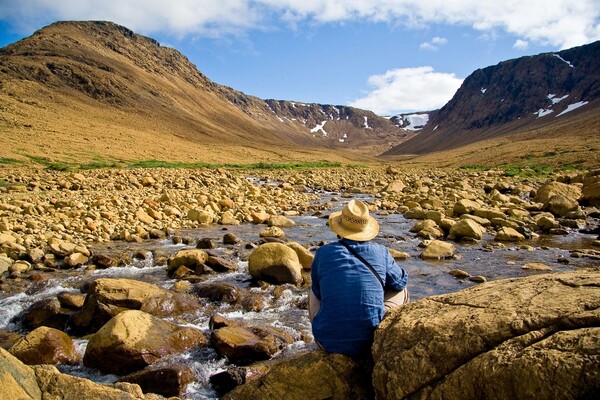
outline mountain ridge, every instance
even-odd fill
[[[600,52],[600,40],[593,43],[553,53],[545,53],[504,61],[496,65],[476,70],[466,78],[451,100],[439,110],[431,114],[429,122],[418,135],[385,152],[385,156],[408,154],[420,154],[457,148],[471,143],[504,135],[509,132],[532,128],[554,123],[553,119],[565,112],[576,114],[576,105],[583,106],[578,112],[600,107],[600,60],[597,56]]]
[[[0,119],[0,124],[10,137],[5,139],[1,156],[14,157],[7,149],[22,144],[18,136],[44,137],[63,142],[73,135],[54,114],[44,115],[39,109],[45,107],[66,115],[73,125],[102,125],[107,131],[118,126],[125,141],[136,143],[146,140],[152,141],[151,148],[131,157],[168,156],[157,150],[161,142],[178,141],[177,153],[187,153],[185,158],[203,161],[218,161],[212,156],[216,150],[232,162],[232,158],[256,160],[287,160],[299,157],[324,158],[323,149],[340,150],[334,157],[345,159],[372,159],[372,155],[398,143],[405,134],[390,121],[371,112],[343,106],[303,105],[302,113],[294,114],[289,102],[263,100],[211,81],[178,50],[161,46],[156,40],[137,34],[125,27],[107,21],[62,21],[42,28],[29,37],[0,49],[0,97],[6,100],[7,115]],[[127,152],[116,153],[94,149],[94,157],[127,157]],[[349,118],[337,121],[331,112],[335,107]],[[153,132],[165,139],[146,137],[148,132]],[[38,109],[20,106],[27,102],[37,105]],[[200,144],[211,145],[208,152],[202,151]],[[113,151],[119,140],[111,137]],[[327,129],[313,130],[325,122]],[[79,108],[86,110],[78,115],[72,111]],[[372,127],[363,126],[366,117]],[[91,156],[80,153],[69,157]],[[60,153],[57,145],[52,148]],[[102,132],[95,137],[104,137]]]

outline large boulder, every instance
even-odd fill
[[[207,344],[207,340],[201,331],[188,327],[182,327],[138,310],[129,310],[121,313],[114,317],[97,332],[90,337],[83,360],[84,365],[102,370],[106,372],[121,375],[140,370],[168,355],[177,354],[190,349]]]
[[[285,244],[294,250],[298,256],[300,264],[302,265],[303,269],[307,270],[311,270],[313,259],[314,261],[314,256],[307,248],[296,242],[289,242]]]
[[[467,400],[484,398],[513,399],[596,398],[600,392],[600,273],[577,271],[494,281],[451,294],[426,298],[388,313],[376,331],[372,353],[374,361],[373,384],[378,399],[423,398],[458,398]]]
[[[38,385],[34,371],[29,367],[21,362],[7,351],[0,347],[0,399],[42,399],[42,394]]]
[[[77,364],[80,360],[80,356],[76,351],[69,335],[62,331],[44,326],[42,326],[29,333],[14,344],[8,351],[23,362],[30,365],[43,364]]]
[[[291,283],[296,284],[300,283],[302,277],[301,273],[302,269],[297,253],[292,248],[280,243],[273,242],[263,244],[253,251],[248,258],[248,269],[253,278],[277,284],[284,283]]]
[[[371,382],[371,373],[372,363],[366,360],[352,358],[339,354],[330,354],[323,351],[313,351],[308,353],[302,353],[273,365],[265,375],[239,386],[221,398],[229,400],[240,400],[244,399],[263,400],[279,399],[294,400],[317,399],[344,400],[348,399],[359,400],[374,399]]]
[[[61,373],[56,367],[49,365],[41,365],[30,367],[24,364],[5,350],[0,347],[0,399],[32,399],[36,400],[89,399],[118,400],[138,400],[142,399],[153,400],[159,400],[158,396],[151,394],[144,395],[141,389],[138,385],[128,383],[104,384],[95,383],[90,380]]]
[[[600,206],[600,170],[594,170],[585,175],[583,180],[582,199],[583,203],[586,204],[597,207]]]
[[[177,315],[187,311],[193,311],[199,307],[198,299],[167,290],[150,283],[128,279],[100,278],[93,282],[89,289],[83,308],[73,316],[71,323],[73,330],[78,333],[91,333],[95,332],[113,317],[123,311],[132,309],[137,310],[142,310],[157,316]]]

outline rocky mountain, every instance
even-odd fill
[[[70,160],[171,159],[213,162],[217,161],[290,160],[302,153],[303,157],[323,159],[323,149],[352,150],[351,158],[382,152],[405,139],[408,134],[388,120],[368,111],[349,107],[260,99],[213,82],[177,50],[160,45],[156,40],[139,35],[124,27],[110,22],[57,22],[38,31],[29,37],[0,49],[0,127],[3,133],[0,143],[0,158],[44,157]]]
[[[562,119],[569,118],[582,113],[598,113],[600,103],[600,41],[555,53],[547,53],[505,61],[493,66],[477,70],[467,77],[452,99],[441,109],[431,114],[426,126],[418,135],[389,150],[385,155],[419,154],[455,148],[474,142],[524,130],[551,125]]]

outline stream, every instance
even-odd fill
[[[517,244],[507,243],[500,245],[489,232],[481,241],[470,243],[455,243],[458,257],[452,260],[426,261],[419,257],[422,250],[418,244],[423,240],[408,231],[416,222],[397,214],[373,213],[380,223],[381,231],[376,241],[390,248],[410,254],[410,258],[397,262],[409,273],[409,288],[412,302],[425,297],[458,291],[479,283],[458,279],[449,274],[450,270],[461,269],[472,275],[480,275],[489,280],[527,276],[546,272],[523,269],[522,265],[533,262],[542,263],[552,268],[552,272],[570,271],[579,268],[599,265],[598,261],[587,258],[571,257],[571,250],[591,247],[597,235],[586,235],[573,230],[567,235],[544,235]],[[167,277],[165,266],[154,266],[151,250],[159,249],[169,254],[193,245],[174,244],[171,239],[161,240],[148,240],[141,243],[114,242],[90,247],[92,251],[114,251],[125,250],[146,253],[146,259],[135,259],[129,266],[92,270],[59,270],[43,285],[33,286],[25,293],[9,294],[0,292],[0,328],[15,331],[22,329],[18,323],[11,320],[36,301],[53,296],[62,291],[80,292],[78,288],[84,281],[99,277],[115,277],[135,279],[153,283],[169,289],[176,281]],[[266,325],[285,330],[295,338],[296,342],[284,351],[284,355],[315,347],[312,343],[305,343],[302,338],[311,337],[307,311],[296,305],[307,296],[306,290],[288,286],[281,296],[273,298],[261,312],[247,312],[227,304],[215,304],[201,298],[203,307],[188,321],[172,320],[179,324],[198,328],[209,335],[209,316],[218,313],[230,319],[258,325]],[[213,225],[177,233],[190,239],[212,238],[220,247],[213,250],[238,263],[238,271],[211,275],[206,282],[227,281],[252,291],[264,291],[266,296],[271,291],[251,286],[247,264],[231,246],[222,246],[224,233],[232,233],[246,242],[258,242],[260,232],[266,225],[241,224],[236,226]],[[208,382],[210,376],[227,368],[230,364],[208,347],[163,359],[160,363],[182,363],[190,367],[198,380],[189,386],[186,396],[191,399],[215,399],[219,397]],[[326,218],[305,215],[289,217],[297,223],[295,227],[284,229],[288,239],[309,247],[314,251],[320,243],[333,241],[337,238],[326,226]],[[104,383],[113,383],[118,377],[80,366],[57,366],[63,372]],[[87,344],[86,339],[74,338],[76,347],[82,355]],[[342,206],[341,202],[336,205],[336,210]]]

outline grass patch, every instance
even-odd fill
[[[486,165],[474,164],[472,165],[465,165],[460,167],[460,169],[476,171],[487,171],[493,168],[491,167]]]
[[[250,164],[215,164],[200,162],[195,163],[171,162],[156,160],[143,160],[131,162],[127,165],[127,168],[183,168],[187,169],[204,168],[233,168],[251,170],[263,169],[266,170],[275,170],[288,169],[292,170],[299,169],[322,168],[338,168],[342,166],[342,163],[325,161],[313,162],[278,163],[272,163],[262,162]]]
[[[505,176],[530,176],[547,175],[553,173],[553,168],[545,165],[533,164],[535,165],[517,166],[503,166]]]
[[[16,159],[10,158],[0,158],[0,165],[5,164],[20,164],[23,162],[21,161]]]

